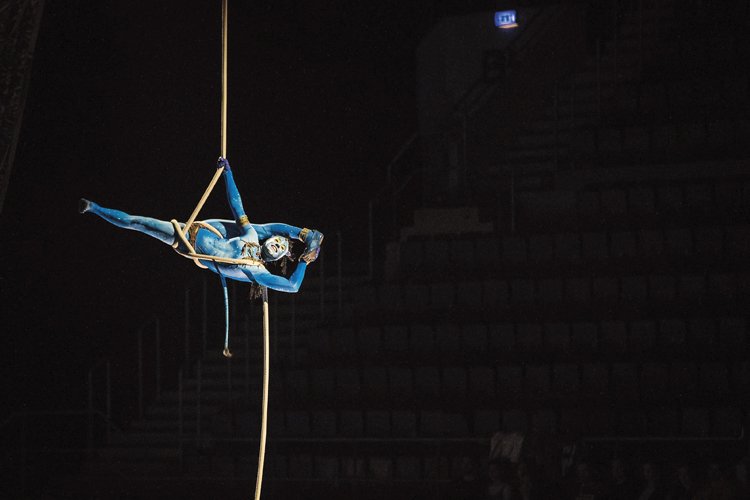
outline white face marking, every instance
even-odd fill
[[[273,260],[277,260],[286,254],[288,250],[288,244],[287,239],[279,236],[274,236],[267,239],[264,243],[267,253]]]

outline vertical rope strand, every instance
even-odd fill
[[[222,0],[222,35],[221,40],[222,62],[221,78],[222,82],[221,111],[221,156],[227,158],[227,113],[228,91],[228,59],[227,55],[228,51],[228,0]],[[193,222],[195,221],[199,213],[219,179],[224,169],[219,167],[216,171],[209,185],[185,225],[185,231],[188,231]],[[179,228],[176,229],[180,232]]]
[[[260,500],[263,474],[266,442],[267,430],[268,396],[269,389],[270,355],[269,315],[268,294],[268,290],[266,286],[262,287],[263,305],[263,352],[264,364],[263,381],[262,404],[261,427],[260,446],[259,453],[257,477],[256,481],[255,500]]]
[[[221,113],[221,156],[227,158],[227,113],[228,91],[227,72],[228,74],[228,0],[222,0],[222,90]]]

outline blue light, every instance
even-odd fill
[[[500,11],[496,12],[494,17],[495,21],[495,26],[502,29],[514,28],[518,26],[516,19],[516,10],[508,10],[506,11]]]

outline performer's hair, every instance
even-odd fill
[[[252,302],[262,297],[262,286],[255,282],[250,282],[250,289],[248,295],[248,302]]]
[[[292,262],[296,260],[296,256],[292,252],[293,247],[291,239],[290,241],[290,249],[289,253],[277,261],[265,263],[265,265],[275,267],[285,278],[288,274],[288,262]],[[248,300],[251,302],[262,297],[262,286],[255,282],[250,282],[250,289],[248,295]]]
[[[298,260],[298,255],[294,252],[296,243],[292,240],[288,238],[289,244],[289,249],[287,253],[283,258],[278,261],[280,271],[282,275],[287,276],[288,274],[288,263]]]

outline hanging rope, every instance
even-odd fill
[[[216,168],[214,175],[195,208],[183,228],[174,218],[171,222],[179,239],[188,249],[188,254],[180,254],[193,259],[198,267],[207,268],[200,263],[198,259],[211,260],[215,262],[234,264],[243,264],[241,259],[227,259],[214,257],[202,254],[197,254],[185,235],[191,228],[203,206],[223,173],[224,167]],[[227,56],[228,48],[228,9],[227,0],[222,0],[222,35],[221,40],[222,62],[221,78],[222,82],[221,111],[221,157],[226,158],[227,129],[228,73],[228,60]],[[177,250],[177,239],[173,247]],[[202,224],[202,228],[210,225]]]
[[[268,290],[266,286],[262,287],[263,309],[263,356],[264,362],[263,381],[261,430],[257,477],[256,481],[255,500],[260,500],[264,465],[267,430],[268,396],[269,390],[270,358],[269,312],[268,297]]]
[[[217,263],[222,263],[242,265],[248,263],[246,259],[238,259],[226,258],[197,253],[186,236],[194,224],[217,233],[215,228],[201,221],[196,222],[199,213],[225,169],[221,167],[216,170],[214,175],[184,227],[175,220],[171,221],[177,236],[173,247],[177,250],[178,242],[182,242],[188,250],[187,254],[178,250],[181,255],[192,259],[199,267],[206,268],[199,260],[211,261],[220,277],[223,289],[225,308],[225,333],[224,356],[231,357],[231,353],[229,349],[229,311],[227,287],[225,278],[218,268]],[[261,417],[261,431],[255,493],[254,500],[260,500],[264,465],[267,434],[268,401],[270,366],[270,346],[268,289],[264,285],[262,289],[263,307],[263,356],[264,360],[262,406]],[[228,57],[228,0],[222,0],[222,88],[221,111],[221,157],[227,158],[227,113],[228,91],[227,79]]]
[[[222,89],[221,112],[221,157],[227,158],[227,113],[228,91],[228,79],[227,75],[228,71],[228,9],[227,0],[222,0],[222,42],[221,46],[222,52]]]
[[[228,70],[228,9],[227,0],[222,0],[222,41],[221,45],[222,51],[222,88],[221,111],[221,157],[227,158],[227,122],[228,80],[227,76]],[[217,169],[210,183],[187,222],[185,226],[187,230],[195,220],[220,177],[223,172],[224,168],[222,167]]]

